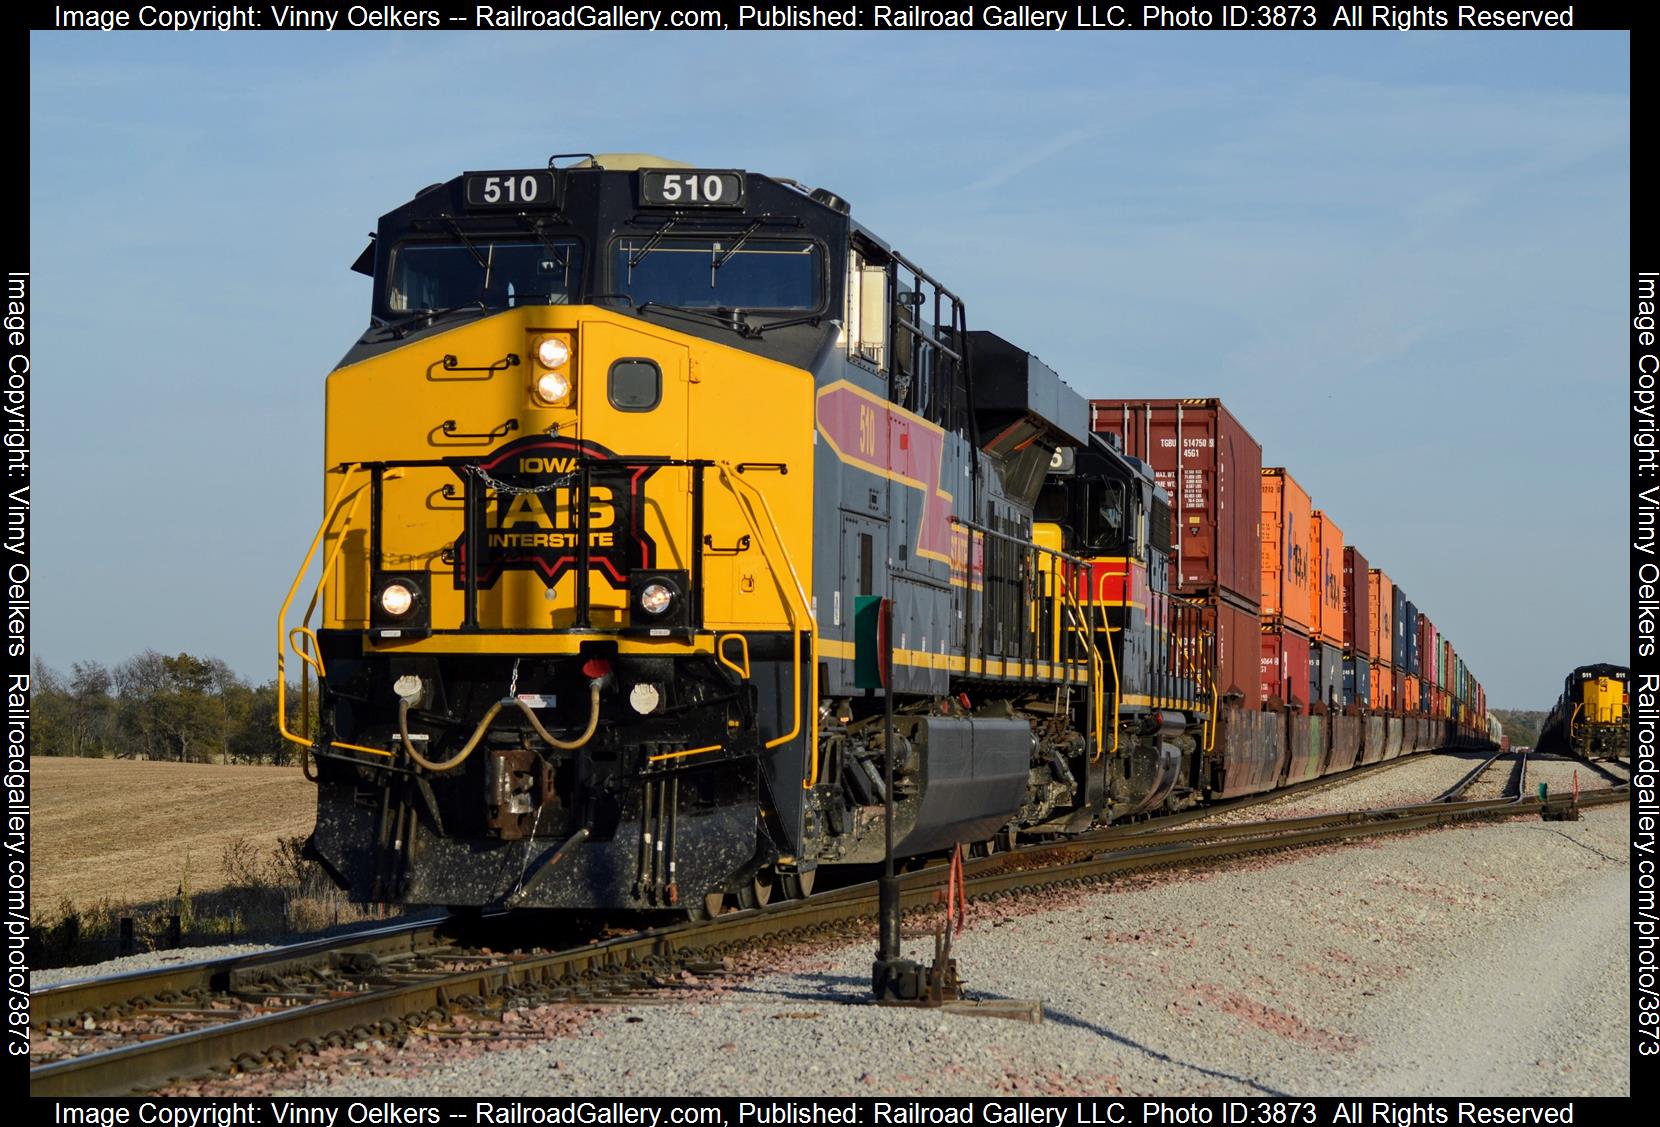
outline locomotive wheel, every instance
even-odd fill
[[[772,902],[772,890],[778,885],[771,873],[755,873],[755,878],[737,892],[737,899],[744,908],[764,908]]]
[[[699,900],[686,902],[684,906],[688,919],[695,921],[705,921],[722,914],[726,909],[726,893],[717,891],[706,894]]]
[[[783,874],[782,879],[783,889],[787,898],[796,900],[803,899],[811,895],[816,879],[816,869],[807,871]]]

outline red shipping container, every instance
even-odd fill
[[[1369,588],[1368,561],[1354,546],[1347,546],[1344,552],[1344,614],[1343,645],[1350,652],[1364,656],[1371,657],[1370,605],[1371,601]]]
[[[1208,600],[1214,632],[1217,665],[1216,684],[1219,696],[1225,704],[1231,697],[1247,708],[1253,708],[1259,703],[1260,685],[1260,619],[1255,607],[1245,608],[1225,598],[1213,598]]]
[[[1276,616],[1301,631],[1309,631],[1314,621],[1314,574],[1312,504],[1307,494],[1283,466],[1262,469],[1261,520],[1262,613],[1265,618]]]
[[[1172,591],[1196,597],[1215,590],[1233,593],[1236,602],[1255,607],[1260,599],[1260,541],[1259,530],[1261,447],[1217,399],[1108,400],[1092,401],[1092,427],[1096,432],[1118,435],[1125,452],[1150,464],[1157,482],[1170,494],[1172,510]]]
[[[1283,703],[1307,707],[1309,694],[1309,641],[1306,635],[1281,624],[1264,621],[1261,626],[1260,637],[1261,698],[1264,704]]]
[[[1313,582],[1313,620],[1310,625],[1311,640],[1343,647],[1345,545],[1342,531],[1321,509],[1312,512],[1311,578]]]
[[[1393,618],[1393,585],[1386,574],[1379,569],[1368,569],[1368,582],[1369,628],[1371,643],[1370,656],[1377,662],[1393,667],[1393,641],[1394,637]]]

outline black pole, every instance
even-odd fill
[[[884,694],[884,767],[885,841],[884,874],[879,883],[879,962],[891,963],[900,957],[900,933],[901,913],[898,883],[895,876],[894,849],[894,752],[895,738],[893,714],[893,642],[892,599],[886,597],[881,604],[881,621],[883,640],[881,659]]]
[[[883,666],[884,704],[884,791],[886,813],[885,836],[885,876],[891,879],[894,875],[894,796],[893,785],[894,761],[893,674],[893,600],[884,598],[881,610],[884,639],[882,658]]]
[[[894,678],[893,603],[891,597],[884,599],[880,611],[884,700],[884,794],[886,815],[884,875],[879,880],[879,948],[873,970],[873,992],[880,1003],[913,1000],[919,996],[921,979],[916,963],[901,957],[901,899],[899,882],[894,870],[894,762],[896,739],[893,718]]]

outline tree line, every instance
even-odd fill
[[[219,659],[197,657],[186,653],[170,656],[148,650],[110,668],[98,662],[74,662],[67,675],[35,659],[31,679],[30,753],[39,755],[111,758],[140,758],[196,762],[246,762],[285,765],[291,761],[296,746],[282,739],[277,729],[277,681],[251,686]],[[289,727],[297,731],[301,698],[296,686],[288,686]]]

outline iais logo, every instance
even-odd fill
[[[550,589],[579,562],[584,523],[588,545],[588,566],[618,588],[626,587],[628,571],[655,567],[656,546],[644,530],[644,485],[659,466],[604,465],[617,459],[613,452],[595,443],[544,436],[530,436],[504,445],[482,464],[453,459],[451,469],[471,486],[475,496],[474,535],[478,550],[477,588],[489,589],[504,570],[535,570]],[[464,589],[468,570],[466,528],[454,542],[454,585]],[[583,459],[588,462],[588,489],[583,490]]]

